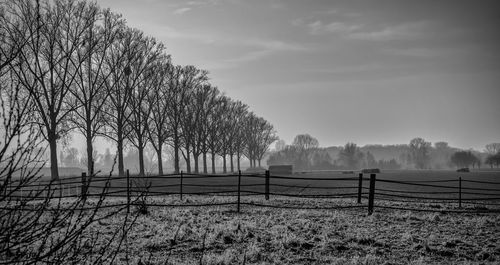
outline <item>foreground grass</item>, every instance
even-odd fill
[[[366,209],[336,210],[299,210],[244,207],[241,213],[236,213],[233,206],[175,208],[169,207],[148,207],[148,214],[141,215],[128,235],[128,254],[120,253],[119,262],[135,264],[436,264],[498,264],[500,260],[500,214],[457,214],[427,213],[378,209],[373,215],[367,216]],[[120,215],[113,219],[97,223],[93,228],[106,236],[107,231],[112,231],[120,221]],[[202,198],[193,197],[185,199],[188,203],[205,202],[212,202],[214,198]],[[162,199],[155,202],[168,202]]]

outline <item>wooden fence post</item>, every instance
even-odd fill
[[[183,172],[181,169],[180,176],[180,199],[182,202],[183,196]]]
[[[361,204],[362,186],[364,184],[362,183],[363,173],[359,173],[358,189],[358,193],[357,202],[359,204]]]
[[[237,211],[239,214],[240,210],[240,195],[241,179],[241,170],[238,170],[238,190],[237,197],[238,195],[237,202]]]
[[[82,182],[81,189],[81,196],[83,200],[85,200],[87,195],[87,181],[86,172],[82,172],[81,179],[81,184]]]
[[[128,168],[126,172],[127,186],[127,213],[130,213],[130,202],[131,198],[130,193],[130,176]]]
[[[462,179],[463,178],[459,177],[459,208],[462,208]]]
[[[376,174],[370,174],[370,181],[369,194],[368,211],[368,215],[371,215],[373,212],[374,204],[375,186],[376,178]]]
[[[266,170],[265,175],[265,200],[269,200],[269,190],[270,178],[270,174],[269,170]]]

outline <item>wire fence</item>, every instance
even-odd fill
[[[263,174],[215,174],[207,175],[186,173],[151,176],[131,176],[128,171],[125,177],[88,177],[84,174],[80,177],[71,177],[56,181],[42,181],[26,184],[19,180],[8,183],[9,187],[0,187],[5,196],[15,200],[32,200],[43,199],[49,196],[60,199],[89,198],[104,196],[111,198],[105,207],[130,207],[138,204],[149,207],[205,207],[209,206],[222,207],[235,207],[238,212],[244,207],[249,207],[315,210],[354,209],[366,208],[369,215],[376,209],[407,210],[414,211],[463,213],[500,213],[500,182],[458,178],[454,179],[411,180],[407,181],[381,178],[374,174],[359,173],[357,177],[334,177],[327,175],[320,177],[271,175],[268,170]],[[197,201],[198,196],[206,201]],[[0,209],[9,208],[0,204]],[[214,198],[207,204],[207,198]]]

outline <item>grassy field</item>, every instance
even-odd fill
[[[500,215],[496,213],[485,214],[474,212],[475,209],[499,209],[500,200],[486,201],[498,205],[480,205],[464,203],[462,207],[471,213],[448,213],[443,210],[458,210],[457,200],[458,182],[429,182],[438,185],[445,185],[450,187],[413,186],[377,181],[376,188],[398,190],[400,194],[448,198],[453,201],[419,200],[392,202],[376,193],[374,215],[367,215],[366,197],[359,206],[354,198],[299,198],[274,195],[267,202],[262,194],[242,197],[241,213],[237,213],[234,192],[228,196],[207,196],[185,195],[182,201],[179,197],[179,177],[160,177],[134,183],[140,186],[150,183],[153,196],[157,191],[170,194],[146,198],[148,214],[141,214],[128,236],[127,247],[130,264],[498,264],[500,260]],[[271,193],[309,195],[357,193],[358,174],[343,174],[339,172],[318,172],[291,175],[292,179],[271,178]],[[459,173],[452,171],[388,171],[377,175],[377,180],[420,181],[453,180],[457,179],[495,182],[500,182],[500,175],[496,172]],[[237,191],[237,176],[225,177],[196,178],[187,175],[183,180],[183,192]],[[109,236],[119,225],[122,218],[119,214],[111,219],[95,223],[90,232]],[[264,192],[264,178],[242,177],[242,190]],[[499,190],[500,184],[466,182],[462,181],[462,189],[469,187]],[[110,191],[122,196],[126,181],[122,179],[112,179]],[[68,194],[77,193],[79,189],[78,179],[62,180],[67,190]],[[337,210],[325,209],[289,209],[294,207],[325,208],[342,206],[355,207]],[[226,206],[178,207],[183,205],[220,204],[231,204]],[[485,198],[495,198],[500,196],[499,191],[479,191],[488,194]],[[98,192],[103,182],[94,181],[90,192]],[[106,203],[122,203],[127,201],[123,198],[109,198]],[[121,252],[118,262],[127,264],[127,256]],[[413,211],[383,208],[392,207],[403,209],[416,209]],[[464,199],[480,196],[463,194]],[[251,204],[263,204],[271,207],[256,207]],[[337,180],[329,178],[353,178],[353,180]],[[139,206],[132,206],[132,211],[137,211]],[[153,205],[176,205],[170,207]],[[363,186],[368,187],[366,179]],[[272,207],[290,207],[285,209]]]
[[[173,208],[169,207],[150,207],[148,214],[139,216],[137,223],[129,234],[127,247],[131,264],[497,264],[500,260],[500,216],[496,214],[450,214],[387,210],[379,209],[369,217],[363,209],[337,210],[299,210],[244,207],[241,213],[236,213],[233,206],[211,207]],[[183,203],[192,203],[223,202],[230,198],[211,198],[204,196],[186,196]],[[112,231],[120,220],[119,216],[112,220],[96,223],[94,229],[106,235],[106,231]],[[179,199],[150,198],[152,203],[180,203]],[[279,199],[281,204],[294,203],[292,199]],[[126,263],[126,256],[122,253],[119,258],[119,262]],[[318,201],[310,199],[312,205]]]

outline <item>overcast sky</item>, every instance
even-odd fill
[[[448,141],[452,146],[482,150],[487,143],[500,141],[500,7],[499,1],[395,1],[235,0],[186,1],[149,0],[145,1],[121,0],[97,0],[99,4],[123,15],[129,26],[138,28],[164,42],[175,64],[191,64],[210,72],[211,83],[231,97],[247,103],[254,112],[270,121],[275,127],[280,137],[290,144],[296,134],[308,133],[317,138],[322,146],[342,145],[349,141],[359,144],[407,144],[413,137],[422,137],[431,142]]]

